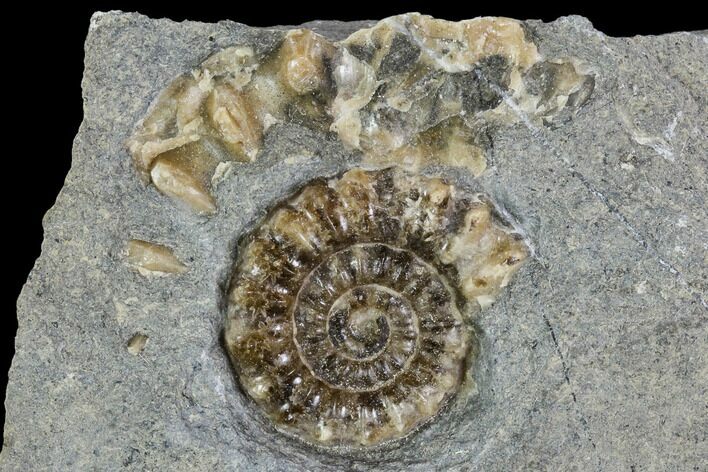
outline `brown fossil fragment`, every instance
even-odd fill
[[[216,209],[209,182],[218,164],[224,160],[249,161],[254,159],[260,148],[262,136],[262,125],[249,97],[242,89],[251,80],[251,76],[257,65],[249,48],[233,47],[219,52],[205,61],[199,69],[179,77],[162,93],[127,143],[136,167],[145,180],[152,182],[162,193],[184,202],[197,213],[212,214]]]
[[[475,338],[467,317],[475,309],[490,302],[527,255],[526,246],[518,236],[494,216],[491,204],[479,195],[468,195],[441,179],[409,174],[395,168],[377,170],[353,169],[338,178],[316,180],[274,209],[263,223],[243,241],[230,286],[225,341],[244,390],[279,429],[318,445],[365,446],[403,437],[430,420],[455,393],[465,376],[464,365]]]
[[[177,259],[172,250],[166,246],[132,238],[127,244],[127,262],[136,268],[141,274],[145,275],[176,274],[187,272],[187,267]]]
[[[162,193],[185,203],[198,213],[210,214],[216,212],[216,206],[209,189],[211,177],[216,166],[217,162],[206,149],[206,143],[202,140],[198,140],[160,154],[153,163],[150,174],[153,183]]]

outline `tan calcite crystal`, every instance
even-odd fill
[[[247,96],[230,85],[226,84],[217,84],[213,89],[206,103],[207,114],[211,121],[213,127],[218,133],[224,144],[240,161],[252,161],[257,155],[262,137],[262,125],[257,119]]]
[[[210,214],[215,212],[216,208],[214,200],[208,189],[210,180],[217,163],[207,149],[206,140],[200,140],[191,142],[179,147],[171,149],[159,155],[153,163],[150,173],[151,179],[155,186],[164,194],[177,199],[183,202],[196,211],[200,213]]]
[[[390,18],[369,29],[358,31],[344,41],[343,46],[351,51],[375,51],[367,61],[347,56],[347,71],[366,77],[365,70],[371,68],[381,79],[363,88],[361,97],[353,96],[344,89],[345,100],[339,100],[350,105],[334,107],[335,130],[342,136],[343,141],[360,148],[376,160],[385,160],[387,155],[400,148],[409,145],[416,135],[453,117],[463,116],[485,111],[465,109],[464,99],[457,93],[449,94],[445,74],[472,73],[484,58],[502,57],[509,74],[521,74],[539,59],[535,45],[526,39],[522,26],[518,21],[502,18],[481,18],[459,22],[451,22],[414,14]],[[387,129],[380,126],[367,126],[355,121],[361,119],[359,109],[370,105],[372,89],[386,84],[385,92],[377,105],[380,109],[390,108],[411,115],[403,129]],[[394,44],[408,42],[409,46],[397,48],[408,52],[396,54]],[[466,159],[447,159],[449,164],[464,163]],[[431,95],[439,94],[440,100],[432,101]],[[427,160],[434,162],[437,156],[432,156]],[[484,166],[472,165],[478,169]],[[420,117],[428,117],[421,122]],[[381,77],[382,69],[386,75]]]
[[[187,271],[187,267],[181,262],[177,258],[169,247],[142,240],[132,239],[127,243],[127,262],[136,268],[142,275],[152,275],[175,274],[183,273]]]
[[[329,79],[327,75],[325,63],[333,54],[335,49],[334,45],[322,37],[308,30],[301,29],[289,31],[281,47],[282,62],[280,71],[281,79],[296,93],[300,95],[312,93],[324,87]]]

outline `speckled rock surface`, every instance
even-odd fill
[[[268,131],[257,161],[237,166],[213,190],[219,213],[208,219],[176,207],[152,186],[143,185],[124,145],[152,101],[175,76],[193,68],[217,49],[239,43],[266,49],[280,40],[280,33],[229,22],[214,24],[152,20],[136,14],[95,14],[87,40],[83,86],[85,117],[74,145],[72,168],[55,206],[46,214],[43,250],[18,301],[19,327],[6,401],[7,413],[1,470],[539,470],[702,470],[708,456],[708,312],[706,308],[706,237],[708,41],[703,33],[678,33],[656,37],[608,38],[581,17],[562,18],[552,23],[525,21],[525,31],[545,58],[577,58],[595,77],[592,97],[563,126],[547,126],[525,116],[491,131],[485,170],[477,177],[458,175],[460,184],[488,194],[522,227],[534,252],[495,303],[476,314],[481,347],[474,371],[476,388],[424,429],[397,443],[360,451],[333,451],[309,446],[275,431],[239,388],[221,342],[224,325],[224,294],[234,262],[236,243],[273,204],[315,177],[334,175],[358,163],[362,158],[335,138],[295,124],[279,125]],[[187,271],[158,277],[145,276],[126,263],[125,246],[130,239],[151,241],[172,249]],[[306,26],[337,41],[366,24],[315,22]]]

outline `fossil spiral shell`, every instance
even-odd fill
[[[465,374],[465,362],[473,337],[463,314],[467,307],[490,300],[527,254],[523,242],[497,219],[492,205],[480,196],[465,194],[441,179],[409,174],[397,168],[378,170],[353,169],[337,178],[316,180],[299,191],[294,197],[277,206],[253,233],[243,241],[230,286],[225,341],[244,390],[279,428],[315,444],[356,446],[376,444],[404,436],[436,415],[458,388]]]

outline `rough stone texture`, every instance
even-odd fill
[[[578,58],[591,66],[596,82],[592,98],[571,121],[556,129],[521,120],[495,134],[487,169],[472,185],[490,195],[524,227],[535,249],[535,260],[526,263],[495,304],[480,312],[477,323],[482,333],[476,380],[478,389],[460,413],[446,415],[400,444],[362,452],[335,452],[312,448],[275,432],[239,391],[220,339],[223,326],[223,292],[233,261],[236,242],[273,203],[315,176],[336,174],[359,159],[338,142],[296,126],[282,126],[267,135],[263,153],[255,163],[240,166],[217,187],[218,216],[208,219],[174,209],[157,190],[140,182],[124,143],[156,94],[177,75],[193,67],[218,48],[237,43],[266,44],[274,35],[231,22],[212,24],[152,20],[136,14],[108,13],[94,16],[86,44],[85,117],[74,146],[73,165],[55,206],[46,214],[43,251],[18,301],[19,328],[6,402],[7,419],[0,467],[4,470],[322,470],[326,468],[360,470],[702,470],[708,456],[708,318],[706,308],[706,159],[708,40],[703,33],[678,33],[656,37],[608,38],[581,17],[567,17],[551,23],[525,22],[542,55]],[[132,238],[168,245],[189,268],[186,274],[151,278],[140,275],[124,261],[125,243]],[[348,24],[317,22],[318,31],[338,40],[353,30]],[[126,346],[137,333],[149,336],[141,351]]]

